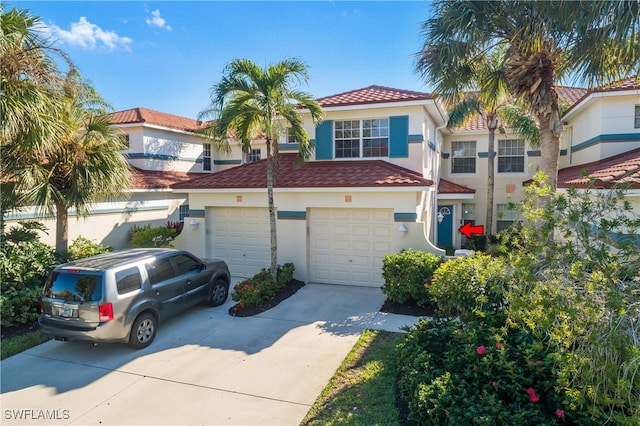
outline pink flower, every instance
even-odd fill
[[[483,346],[479,346],[477,349],[477,353],[480,355],[484,355],[486,352],[486,348]]]
[[[504,347],[502,343],[498,342],[497,344],[496,342],[496,348],[499,350],[503,348]]]
[[[535,391],[533,388],[529,388],[526,392],[529,394],[530,398],[530,402],[535,403],[539,402],[540,398],[536,395]]]
[[[556,412],[556,416],[559,418],[563,418],[565,414],[564,411],[565,410],[557,409]]]

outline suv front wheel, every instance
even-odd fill
[[[136,349],[141,349],[147,347],[155,339],[157,328],[157,322],[155,317],[149,313],[143,313],[137,317],[132,326],[129,342],[129,345]]]
[[[229,286],[225,280],[219,278],[213,283],[209,297],[208,302],[210,306],[218,306],[224,303],[228,296],[228,290]]]

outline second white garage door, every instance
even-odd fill
[[[383,283],[382,272],[382,264],[384,256],[391,253],[391,245],[394,222],[393,209],[311,209],[309,222],[310,228],[310,281],[317,283],[356,285],[380,287]]]
[[[206,212],[209,233],[207,242],[208,256],[217,258],[227,261],[232,276],[243,277],[251,277],[262,269],[270,267],[270,235],[268,209],[262,208],[211,207]]]

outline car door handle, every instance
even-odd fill
[[[186,283],[188,285],[192,284],[191,283],[191,280],[187,280]]]

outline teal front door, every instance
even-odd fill
[[[441,248],[452,247],[453,245],[453,223],[454,219],[453,210],[453,205],[438,205],[437,209],[436,218],[438,222],[437,231],[437,246]]]

